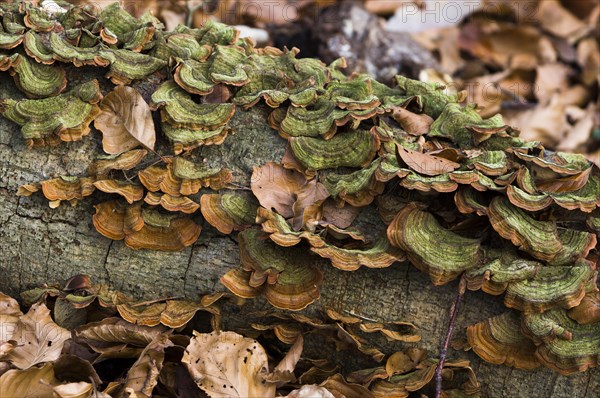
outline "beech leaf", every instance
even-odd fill
[[[138,359],[132,366],[128,372],[127,376],[121,396],[152,397],[152,392],[158,381],[158,377],[162,368],[165,354],[164,349],[173,345],[167,334],[161,334],[148,345],[140,355]]]
[[[405,148],[401,145],[397,145],[397,151],[402,160],[407,164],[407,166],[419,173],[430,176],[435,176],[447,173],[453,171],[461,165],[457,163],[444,158],[415,151]]]
[[[257,341],[242,336],[234,332],[215,332],[208,334],[202,334],[194,331],[194,336],[185,351],[182,361],[186,366],[197,385],[212,398],[249,397],[259,397],[264,398],[275,397],[275,384],[265,382],[264,377],[268,371],[268,359],[265,350]]]
[[[303,339],[302,335],[299,335],[295,342],[288,352],[285,356],[275,368],[274,371],[285,372],[293,372],[301,356],[303,349]]]
[[[25,369],[42,362],[48,362],[56,360],[60,355],[65,341],[71,337],[71,333],[67,330],[57,325],[50,317],[50,311],[43,303],[33,304],[27,314],[21,316],[17,324],[11,339],[17,341],[17,347],[10,351],[7,356],[2,359],[11,361],[14,366],[21,369]]]
[[[299,230],[304,224],[317,216],[320,211],[322,202],[330,195],[323,185],[315,180],[307,181],[306,176],[294,170],[287,169],[279,164],[269,162],[261,167],[255,167],[252,175],[251,184],[252,191],[262,206],[270,210],[274,209],[286,219],[293,218],[292,222],[295,230]]]
[[[49,363],[40,368],[32,368],[25,370],[20,370],[16,369],[10,370],[3,374],[0,378],[0,397],[16,397],[39,398],[48,398],[53,396],[53,386],[60,384],[54,374],[53,365]]]
[[[319,386],[315,385],[304,385],[299,389],[295,390],[285,397],[283,398],[336,398],[329,390],[324,387]]]
[[[269,162],[261,167],[255,167],[251,179],[251,188],[253,193],[259,201],[262,206],[268,209],[274,209],[285,218],[289,218],[293,216],[292,206],[296,200],[296,194],[306,183],[306,177],[296,171],[285,169],[281,165],[271,162]]]
[[[155,145],[156,137],[155,129],[150,108],[136,89],[124,86],[117,86],[113,91],[106,95],[101,104],[102,113],[94,121],[95,127],[103,133],[103,150],[110,154],[117,155],[141,145],[153,151]]]
[[[386,372],[390,377],[396,374],[401,374],[411,370],[415,368],[415,362],[411,359],[409,355],[403,352],[396,352],[389,357],[386,363]]]
[[[299,334],[296,340],[288,352],[280,362],[269,375],[265,376],[265,380],[277,383],[278,386],[284,385],[285,383],[295,381],[296,379],[293,372],[299,360],[300,360],[303,349],[303,336]]]
[[[19,317],[23,315],[16,300],[1,293],[0,294],[0,356],[5,354],[12,349],[13,345],[9,341],[12,337],[16,326],[19,320]]]
[[[424,135],[428,133],[434,120],[432,117],[426,114],[417,114],[407,110],[407,109],[400,107],[394,107],[392,110],[392,118],[397,121],[408,134],[416,136]]]

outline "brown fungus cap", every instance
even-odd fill
[[[184,196],[174,196],[167,194],[163,194],[152,192],[147,192],[144,201],[148,204],[154,206],[160,205],[165,209],[171,212],[180,212],[188,214],[192,214],[200,209],[200,204],[188,197]]]
[[[570,318],[581,324],[588,324],[600,322],[600,291],[594,291],[587,293],[578,305],[570,309],[567,313]]]
[[[566,309],[554,309],[540,314],[527,314],[523,316],[522,327],[529,337],[533,338],[539,345],[536,352],[537,359],[546,366],[564,375],[585,371],[590,368],[600,365],[600,322],[585,324],[580,324],[568,317]]]
[[[521,334],[520,329],[520,318],[518,313],[511,311],[468,327],[467,332],[468,341],[475,353],[488,362],[495,364],[502,364],[520,369],[532,370],[538,368],[540,364],[535,356],[536,347],[533,342]]]
[[[104,179],[106,180],[99,180],[94,182],[94,186],[99,190],[103,192],[117,194],[123,197],[130,204],[131,204],[142,199],[144,195],[144,190],[141,185],[124,181],[112,180]]]
[[[53,179],[40,182],[40,185],[43,193],[46,198],[51,201],[59,201],[66,200],[70,201],[83,199],[83,198],[92,194],[95,190],[94,179],[89,177],[80,178],[76,177],[61,176]]]
[[[223,194],[205,194],[201,196],[200,201],[202,214],[207,222],[224,234],[229,234],[236,230],[240,230],[255,223],[256,211],[257,207],[255,202],[251,200],[244,195],[237,193],[225,193]]]
[[[133,249],[147,249],[163,251],[178,251],[194,243],[198,238],[201,231],[201,227],[188,218],[184,218],[177,215],[164,215],[154,210],[142,209],[140,205],[131,205],[127,206],[117,201],[109,201],[95,206],[96,212],[93,217],[94,226],[103,235],[114,240],[125,240],[125,244]]]
[[[266,240],[259,230],[253,229],[247,229],[238,235],[242,267],[245,272],[250,274],[248,279],[238,278],[239,271],[230,272],[222,278],[222,282],[235,294],[244,297],[244,291],[249,290],[248,286],[260,289],[271,304],[277,308],[295,310],[301,310],[320,297],[319,288],[322,282],[323,275],[315,265],[318,261],[318,257],[305,256],[304,250],[295,248],[282,248]]]

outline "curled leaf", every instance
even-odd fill
[[[130,150],[141,144],[145,147],[153,150],[156,140],[154,122],[148,105],[136,89],[125,86],[117,86],[113,91],[106,95],[101,105],[102,112],[94,121],[95,127],[103,132],[103,148],[105,152],[116,155]]]

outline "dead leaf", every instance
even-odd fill
[[[54,373],[58,379],[64,382],[73,382],[71,383],[82,381],[87,382],[91,382],[98,387],[102,382],[91,363],[84,359],[75,355],[65,354],[66,349],[63,352],[59,358],[53,363],[54,367]]]
[[[19,316],[23,315],[20,309],[18,302],[14,299],[0,292],[0,315],[6,315]]]
[[[160,325],[152,327],[131,324],[119,318],[106,318],[99,322],[95,322],[89,323],[78,328],[74,332],[75,338],[77,342],[87,345],[95,352],[101,354],[96,360],[96,362],[104,359],[113,358],[134,358],[138,357],[142,350],[159,335],[165,332],[168,329]]]
[[[2,343],[0,350],[0,356],[2,356],[12,349],[13,344],[8,342],[12,337],[19,319],[19,317],[23,315],[17,302],[17,301],[10,297],[0,293],[0,343]]]
[[[0,358],[3,357],[13,350],[17,345],[16,341],[11,340],[7,341],[3,340],[0,340]],[[3,322],[0,326],[5,329],[5,325]],[[14,326],[10,325],[9,324],[8,329],[12,329]]]
[[[274,371],[285,372],[293,372],[301,356],[303,350],[303,346],[304,340],[301,334],[285,356],[281,361],[275,368]]]
[[[360,208],[349,205],[350,204],[343,203],[343,207],[338,207],[336,203],[331,199],[324,201],[322,212],[322,216],[324,220],[338,227],[343,229],[347,228],[351,225],[358,215],[360,211]]]
[[[392,118],[397,121],[406,132],[414,136],[420,136],[428,133],[434,120],[429,115],[423,114],[418,114],[411,112],[404,108],[400,107],[393,107],[392,112]]]
[[[520,137],[525,140],[541,140],[550,145],[554,145],[561,140],[569,126],[566,119],[565,112],[567,106],[564,95],[556,93],[552,98],[550,102],[547,106],[541,105],[527,111],[515,112],[511,118],[510,114],[505,120],[507,124],[519,126],[521,132]]]
[[[320,385],[326,388],[331,392],[337,397],[340,396],[346,398],[374,398],[373,394],[365,387],[359,384],[348,383],[341,374],[338,373],[330,377]]]
[[[558,63],[553,63],[537,66],[537,75],[535,83],[535,94],[540,103],[547,104],[555,93],[565,91],[569,85],[569,77],[571,69],[565,65]],[[517,85],[516,87],[522,87]]]
[[[268,209],[273,209],[287,219],[293,217],[292,224],[295,230],[299,230],[304,224],[320,215],[320,205],[330,195],[323,185],[315,180],[307,180],[306,176],[294,170],[290,170],[277,163],[269,162],[261,167],[255,167],[251,179],[251,187],[252,191],[262,206]]]
[[[561,2],[557,0],[544,0],[539,2],[536,17],[543,29],[559,37],[575,41],[587,32],[588,28],[585,23],[576,17],[561,5]]]
[[[410,168],[421,174],[431,176],[435,176],[450,172],[460,167],[460,164],[456,163],[444,158],[422,153],[408,149],[400,145],[396,145],[398,153],[401,158],[407,165]]]
[[[53,389],[56,398],[99,398],[99,396],[95,394],[94,387],[91,383],[85,382],[74,382],[55,386]]]
[[[293,216],[292,206],[296,200],[296,195],[306,183],[306,177],[303,175],[293,170],[287,170],[280,165],[272,162],[268,162],[263,167],[255,167],[251,179],[251,187],[252,191],[259,201],[262,206],[268,209],[273,209],[285,218],[289,218]]]
[[[295,390],[291,392],[284,398],[336,398],[327,388],[315,385],[304,385],[299,389]]]
[[[26,370],[20,370],[16,369],[10,370],[0,376],[0,397],[39,398],[49,398],[53,397],[53,387],[60,383],[55,377],[52,364],[47,362],[43,367],[39,368],[34,367]]]
[[[259,397],[264,398],[275,397],[275,385],[267,382],[263,379],[268,371],[268,362],[267,355],[263,347],[256,341],[233,332],[215,332],[208,334],[204,334],[194,331],[194,335],[184,354],[182,361],[199,387],[212,398],[249,397]]]
[[[465,24],[462,28],[458,42],[461,49],[470,53],[487,64],[504,68],[534,69],[537,65],[539,52],[540,32],[532,26],[516,26],[512,24],[502,23],[488,19],[483,19]]]
[[[114,90],[105,96],[101,105],[102,113],[94,121],[95,127],[103,133],[103,148],[105,152],[115,155],[120,154],[134,148],[140,144],[149,149],[154,150],[156,135],[151,112],[149,107],[137,90],[131,87],[123,86],[117,86]]]
[[[138,359],[128,371],[121,395],[119,396],[124,397],[130,396],[139,397],[152,397],[152,392],[158,381],[158,377],[161,371],[165,355],[164,351],[166,347],[173,346],[168,334],[161,334],[154,339],[143,351]]]
[[[303,348],[303,339],[302,335],[298,335],[296,341],[285,356],[269,375],[265,375],[265,380],[272,383],[278,383],[278,386],[282,386],[286,383],[295,381],[296,379],[293,372],[301,356]]]
[[[18,345],[3,359],[11,361],[14,366],[21,369],[25,369],[42,362],[48,362],[56,360],[59,356],[63,347],[65,341],[71,337],[71,333],[67,330],[55,324],[50,316],[50,310],[42,303],[34,304],[26,314],[20,317],[11,339],[16,341]]]
[[[298,193],[296,200],[292,207],[293,216],[291,224],[293,229],[298,231],[305,226],[310,230],[314,229],[313,225],[322,218],[322,205],[325,199],[329,197],[329,193],[324,186],[315,179],[314,179],[307,182]]]
[[[594,84],[596,81],[600,81],[600,46],[596,38],[590,37],[579,42],[577,49],[577,60],[583,70],[581,75],[581,79],[583,83],[589,86]]]

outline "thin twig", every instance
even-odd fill
[[[354,313],[353,311],[347,310],[343,310],[343,312],[355,317],[359,318],[366,321],[373,322],[378,322],[377,320],[358,314]]]
[[[172,297],[160,298],[158,299],[141,302],[136,303],[132,305],[132,307],[136,307],[150,305],[170,300],[178,300],[182,298],[183,297],[178,296],[174,296]]]
[[[231,190],[240,190],[249,191],[252,189],[249,187],[244,186],[233,182],[231,182],[224,188]]]
[[[462,301],[466,288],[466,281],[463,275],[460,280],[458,293],[450,311],[451,315],[449,321],[445,339],[442,347],[440,351],[439,361],[435,371],[435,382],[436,386],[435,391],[435,398],[440,398],[442,390],[442,371],[447,355],[449,343],[451,339],[457,316],[459,312]]]

